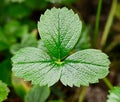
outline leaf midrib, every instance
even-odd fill
[[[77,63],[91,65],[96,66],[107,67],[107,65],[103,65],[92,63],[81,61],[70,60],[66,60],[62,62],[65,64],[72,63],[74,64]],[[50,60],[46,61],[38,61],[24,62],[18,62],[14,64],[22,64],[35,63],[52,63],[56,64],[58,63],[56,63],[54,62],[56,61]],[[61,65],[62,67],[63,65],[64,64]],[[59,65],[61,64],[58,64]]]

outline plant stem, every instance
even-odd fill
[[[106,85],[107,85],[109,89],[112,89],[113,86],[110,81],[106,78],[103,79],[103,80]]]
[[[115,13],[117,2],[117,0],[113,0],[112,3],[111,9],[108,16],[108,19],[105,26],[103,34],[101,41],[101,46],[103,47],[105,44],[110,30],[110,28],[112,24]]]
[[[82,90],[80,94],[78,102],[83,102],[84,100],[85,94],[87,87],[82,87]]]
[[[94,34],[94,45],[96,41],[99,33],[99,26],[100,16],[102,5],[102,0],[98,0],[98,5],[96,17],[96,21]]]

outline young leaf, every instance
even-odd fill
[[[109,59],[108,61],[108,56],[98,50],[91,49],[79,51],[70,56],[63,61],[64,62],[55,61],[52,59],[50,57],[47,53],[40,49],[36,48],[28,47],[30,48],[26,48],[22,49],[16,53],[16,54],[12,59],[13,63],[13,67],[12,69],[15,74],[16,75],[27,80],[31,80],[33,84],[46,85],[51,86],[57,82],[60,79],[63,84],[66,85],[70,86],[72,87],[73,85],[78,86],[83,85],[87,85],[90,83],[94,83],[98,82],[98,79],[104,78],[108,73],[109,63],[110,65]]]
[[[82,26],[81,22],[78,15],[73,12],[72,10],[69,10],[65,7],[61,9],[53,8],[51,10],[47,10],[44,15],[41,16],[40,21],[39,23],[38,21],[38,29],[42,40],[45,46],[49,51],[50,54],[56,58],[60,60],[61,59],[68,55],[68,54],[73,47],[74,47],[78,40],[79,39]]]
[[[108,98],[107,102],[120,102],[120,86],[116,86],[118,87],[114,87],[109,91],[110,95],[109,93]]]
[[[47,10],[44,16],[42,16],[38,25],[40,29],[38,30],[41,31],[41,37],[43,42],[47,49],[48,49],[49,53],[46,51],[42,49],[31,47],[26,48],[22,49],[16,53],[16,54],[12,59],[13,63],[13,67],[12,69],[15,74],[16,75],[27,80],[31,80],[33,84],[46,85],[51,86],[57,82],[59,80],[65,85],[71,86],[71,88],[74,84],[76,86],[85,85],[89,85],[89,83],[94,83],[98,82],[98,79],[102,79],[103,78],[108,74],[108,70],[110,62],[109,63],[108,56],[99,50],[97,50],[91,49],[79,51],[68,57],[61,60],[61,58],[65,57],[69,52],[75,45],[77,40],[79,39],[81,27],[81,23],[79,20],[78,16],[73,13],[73,11],[69,10],[66,8],[58,9],[54,8],[50,10]],[[58,58],[57,61],[54,57]],[[68,18],[71,17],[71,19]]]
[[[6,84],[1,81],[0,82],[0,102],[2,102],[6,99],[9,92],[9,90]]]
[[[33,86],[30,91],[26,96],[25,98],[25,102],[45,102],[48,97],[50,93],[50,89],[46,86],[41,87],[38,85],[34,86]]]

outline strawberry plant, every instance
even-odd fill
[[[15,74],[17,76],[26,79],[24,80],[32,81],[33,84],[38,84],[41,86],[46,85],[51,86],[55,84],[56,82],[60,80],[65,86],[67,85],[72,87],[73,85],[78,87],[81,85],[89,86],[89,83],[94,83],[98,82],[98,79],[102,79],[103,78],[107,75],[109,71],[108,70],[110,62],[108,59],[108,56],[99,50],[93,49],[80,50],[70,55],[70,51],[73,49],[77,42],[81,34],[82,23],[77,14],[75,14],[72,10],[68,10],[66,7],[60,9],[54,8],[50,9],[52,10],[47,10],[44,15],[42,15],[39,22],[38,23],[38,28],[41,39],[43,43],[47,50],[46,52],[43,50],[38,48],[30,47],[19,50],[16,54],[12,59],[13,63],[13,67],[12,70]]]
[[[119,76],[120,72],[120,53],[119,55],[120,49],[120,11],[120,3],[116,0],[97,0],[99,1],[94,0],[90,1],[91,0],[1,0],[0,5],[0,102],[99,102],[120,102],[120,80]]]

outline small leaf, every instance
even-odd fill
[[[90,35],[89,35],[91,28],[90,30],[90,26],[86,27],[87,26],[83,25],[81,33],[81,37],[79,38],[78,42],[75,47],[75,49],[76,51],[90,48],[91,47],[90,40]]]
[[[22,38],[21,43],[18,43],[11,46],[10,50],[12,54],[14,54],[20,49],[26,47],[37,47],[38,43],[36,36],[37,35],[30,33],[32,34],[26,34],[22,36]]]
[[[14,90],[19,97],[24,100],[25,96],[29,90],[29,88],[27,84],[23,79],[19,78],[18,78],[13,75],[12,79],[12,83]]]
[[[79,39],[82,26],[82,24],[80,20],[78,15],[73,12],[72,10],[68,10],[68,9],[64,7],[65,8],[60,9],[52,8],[51,10],[47,10],[44,15],[41,16],[40,21],[39,23],[38,21],[38,29],[42,40],[45,46],[48,50],[51,55],[58,59],[61,59],[68,55],[68,54],[73,47],[74,47],[78,40]]]
[[[50,2],[52,3],[56,3],[69,4],[75,2],[77,0],[45,0]]]
[[[50,89],[46,86],[41,87],[38,85],[35,86],[34,85],[26,96],[25,98],[25,102],[45,102],[48,97],[50,93]]]
[[[108,70],[110,62],[109,63],[108,56],[103,53],[99,50],[90,49],[86,50],[79,51],[75,53],[67,58],[62,62],[58,61],[54,61],[47,53],[40,49],[36,48],[28,47],[30,48],[26,48],[22,49],[16,53],[16,54],[12,59],[13,63],[13,67],[12,69],[15,74],[16,75],[27,80],[31,80],[33,84],[39,84],[40,86],[45,85],[51,86],[57,82],[59,80],[65,85],[71,86],[71,88],[74,84],[76,86],[85,85],[89,85],[89,83],[94,83],[98,82],[98,79],[102,79],[103,78],[108,74]]]
[[[110,94],[108,96],[107,102],[120,102],[120,86],[116,86],[118,87],[113,87],[109,92]]]
[[[4,30],[6,34],[7,38],[9,35],[9,38],[13,38],[16,39],[16,37],[21,38],[23,35],[28,33],[28,26],[26,25],[21,25],[20,22],[19,22],[15,20],[10,20],[12,21],[8,21],[10,22],[8,23],[4,26]]]
[[[9,92],[9,90],[6,84],[1,81],[0,82],[0,102],[3,102],[6,98],[7,100],[7,96]]]

